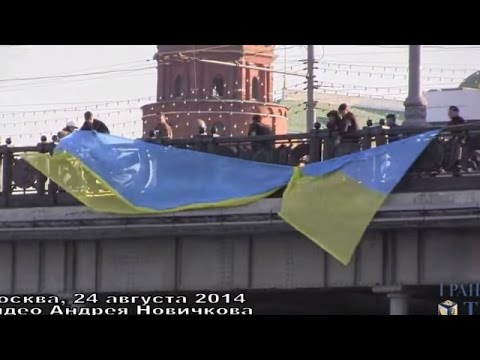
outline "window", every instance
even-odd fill
[[[257,77],[254,77],[252,80],[251,88],[252,86],[251,93],[251,98],[254,100],[259,100],[259,85]]]
[[[223,77],[220,75],[216,75],[213,81],[213,96],[216,97],[223,97],[224,95],[224,89],[225,87]]]
[[[181,97],[183,92],[183,80],[181,75],[177,75],[175,80],[174,89],[174,97]]]

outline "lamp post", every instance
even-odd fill
[[[426,118],[426,101],[422,94],[421,75],[422,64],[421,57],[421,45],[409,45],[409,91],[408,96],[404,104],[405,106],[405,119],[404,126],[419,127],[427,127],[428,125]]]

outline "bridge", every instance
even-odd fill
[[[448,171],[432,177],[432,170],[438,170],[439,140],[419,159],[375,217],[364,237],[353,261],[347,266],[343,266],[280,219],[281,193],[249,206],[219,210],[199,211],[151,216],[125,217],[93,213],[20,159],[22,153],[31,151],[52,152],[55,144],[44,142],[32,147],[1,147],[2,187],[0,202],[0,294],[58,294],[68,297],[75,293],[186,293],[202,291],[242,291],[260,313],[386,313],[397,314],[435,312],[440,299],[438,292],[438,284],[479,282],[480,274],[476,251],[480,246],[476,234],[480,221],[480,173],[472,169],[457,176]],[[399,137],[417,134],[419,129],[398,129],[366,128],[348,139],[326,130],[315,129],[311,133],[253,138],[214,138],[206,136],[180,140],[145,139],[152,142],[259,161],[296,165],[302,162],[323,161],[333,157],[382,145]],[[480,129],[471,126],[462,130],[472,139]],[[447,140],[456,135],[445,131],[441,136]],[[449,154],[441,152],[444,164]],[[462,165],[468,167],[466,158]]]

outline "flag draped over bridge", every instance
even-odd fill
[[[93,132],[79,131],[61,141],[55,150],[53,157],[41,154],[27,154],[26,160],[69,192],[94,210],[123,214],[137,214],[171,212],[198,209],[244,205],[266,197],[285,186],[289,181],[293,173],[293,167],[249,161],[171,147],[156,145],[137,140],[131,140]]]
[[[303,168],[298,168],[283,196],[283,203],[280,215],[283,219],[344,264],[348,264],[366,229],[386,199],[414,162],[439,131],[432,131],[426,133],[372,149],[323,162],[313,163]]]
[[[344,264],[349,262],[368,225],[382,204],[413,163],[439,131],[432,131],[384,146],[323,162],[308,165],[302,169],[286,166],[249,161],[182,149],[151,144],[138,140],[132,140],[91,132],[78,131],[62,140],[52,156],[48,154],[28,153],[23,156],[28,162],[90,208],[96,211],[127,215],[154,214],[170,212],[244,205],[266,197],[288,185],[284,194],[281,214],[282,218]]]

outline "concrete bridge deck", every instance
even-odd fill
[[[28,240],[57,239],[64,239],[63,231],[69,230],[69,240],[84,240],[90,237],[119,239],[123,238],[151,236],[233,233],[252,233],[250,226],[255,226],[255,232],[294,231],[276,214],[280,213],[282,198],[272,198],[262,200],[247,206],[213,210],[184,212],[160,215],[136,216],[127,217],[93,212],[83,206],[48,207],[0,209],[0,242],[24,239]],[[475,225],[480,218],[480,190],[392,194],[377,214],[370,226],[371,230],[389,229],[393,226],[404,229],[414,229],[434,227],[444,228]]]
[[[377,215],[349,266],[343,266],[310,241],[284,223],[277,215],[281,205],[281,199],[269,199],[244,207],[210,211],[200,211],[159,216],[123,217],[93,213],[83,207],[63,207],[11,209],[0,210],[0,294],[71,294],[77,292],[119,293],[161,292],[211,290],[221,291],[242,290],[354,289],[369,291],[373,289],[389,292],[405,288],[416,288],[452,282],[480,282],[480,243],[478,233],[480,225],[480,191],[469,191],[426,193],[406,193],[393,195]]]

